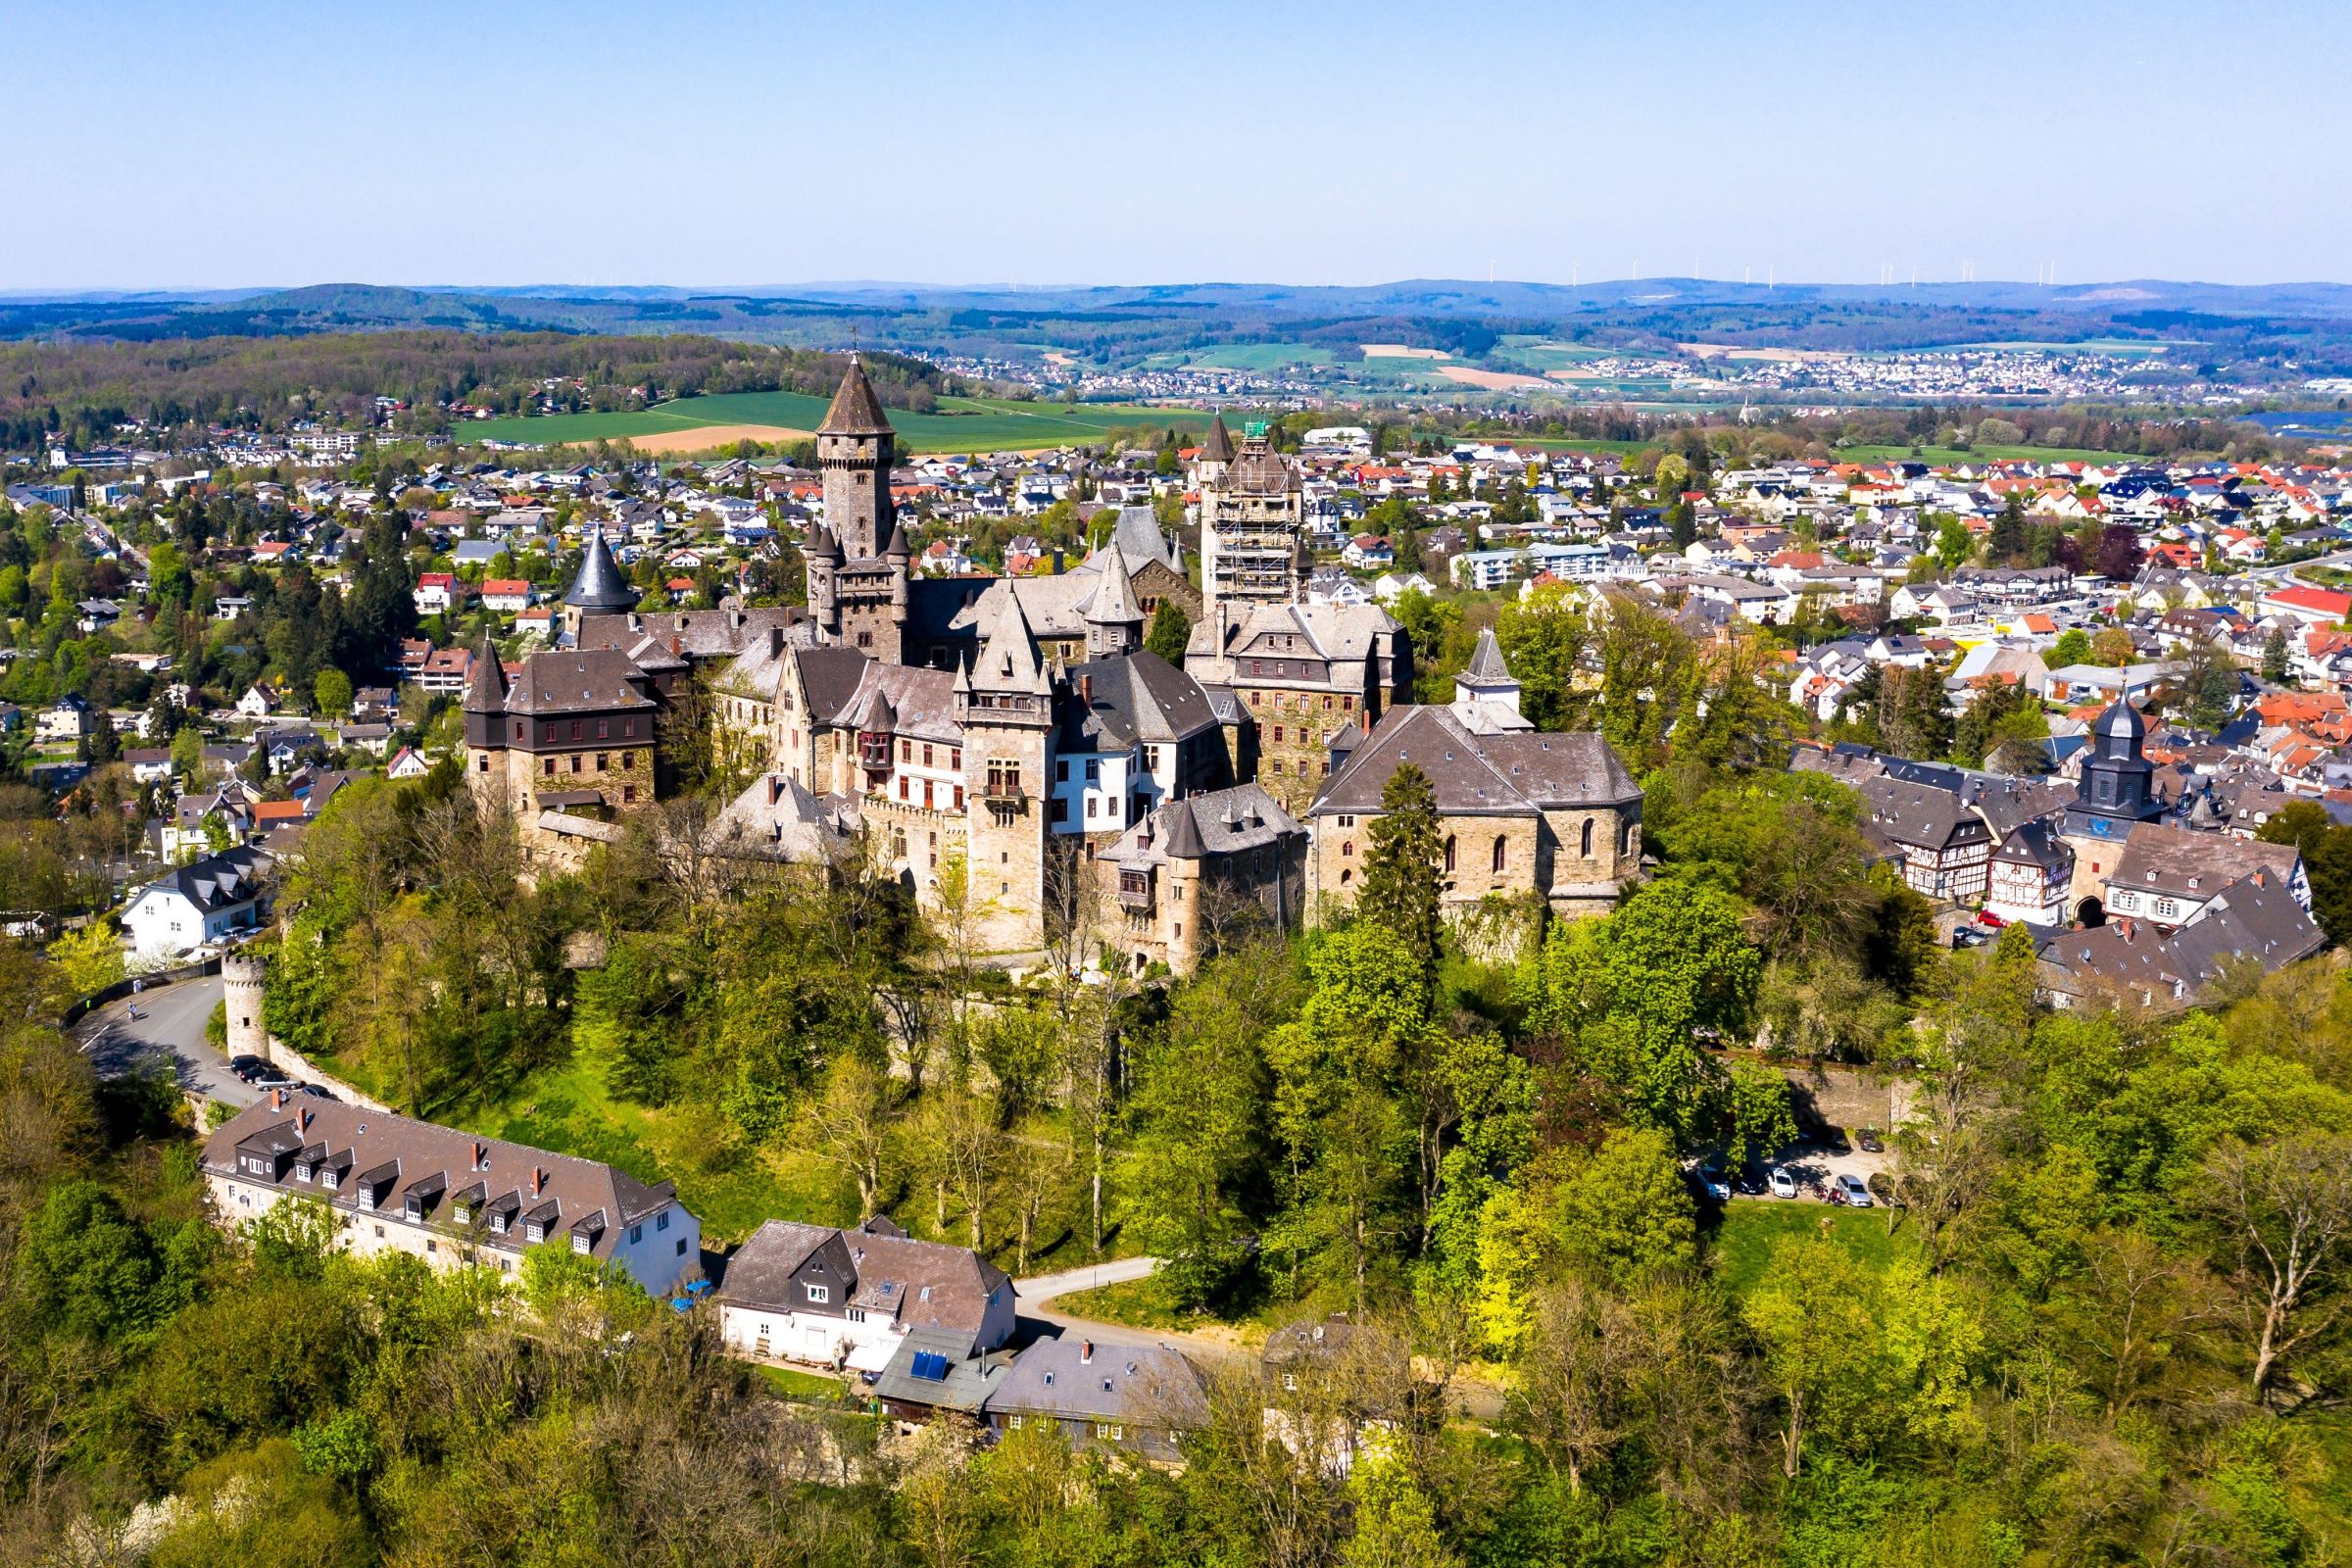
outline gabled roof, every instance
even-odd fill
[[[1065,710],[1058,745],[1063,752],[1076,754],[1122,751],[1139,744],[1172,744],[1214,728],[1218,722],[1200,684],[1156,654],[1147,652],[1088,662],[1070,668],[1074,699]]]
[[[1524,814],[1551,808],[1627,805],[1641,800],[1641,788],[1601,736],[1592,733],[1473,733],[1446,707],[1407,706],[1391,709],[1351,752],[1311,808],[1310,817],[1335,812],[1379,814],[1383,788],[1394,773],[1409,761],[1430,777],[1441,814]]]
[[[646,677],[629,656],[616,650],[546,651],[527,658],[508,694],[504,710],[522,715],[654,708],[658,705],[639,686]]]

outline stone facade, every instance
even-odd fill
[[[1304,545],[1302,486],[1297,468],[1272,449],[1264,423],[1252,422],[1229,461],[1206,456],[1197,469],[1205,613],[1213,617],[1221,604],[1237,613],[1253,605],[1294,605],[1303,598],[1308,559]],[[1208,451],[1214,453],[1223,425],[1219,415]]]

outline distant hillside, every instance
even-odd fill
[[[839,349],[852,341],[912,355],[1030,358],[1049,348],[1110,367],[1220,346],[1301,341],[1348,360],[1362,342],[1398,342],[1479,361],[1505,334],[1538,334],[1592,347],[1661,353],[1692,340],[1828,350],[1892,350],[1971,342],[2117,340],[2196,344],[2199,359],[2338,374],[2352,368],[2352,286],[2322,282],[2234,286],[2137,279],[2058,287],[2000,281],[1905,285],[1749,284],[1661,277],[1557,284],[1419,279],[1351,288],[1232,283],[1052,288],[845,283],[696,291],[659,286],[409,289],[345,283],[254,293],[0,298],[0,338],[142,340],[409,330],[634,335],[680,334],[808,349]]]

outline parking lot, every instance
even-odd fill
[[[1875,1153],[1864,1151],[1849,1130],[1847,1152],[1838,1154],[1825,1140],[1807,1139],[1782,1152],[1778,1157],[1758,1162],[1750,1167],[1743,1182],[1736,1171],[1731,1198],[1736,1200],[1788,1201],[1773,1196],[1766,1181],[1775,1168],[1787,1170],[1796,1185],[1796,1201],[1830,1202],[1831,1184],[1838,1175],[1852,1175],[1870,1187],[1873,1177],[1886,1169],[1892,1160],[1891,1151]]]

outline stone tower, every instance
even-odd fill
[[[507,727],[508,681],[494,644],[486,635],[470,662],[462,702],[468,786],[482,804],[519,811],[522,792],[530,788],[528,773],[533,759],[510,748]]]
[[[1083,612],[1086,625],[1087,654],[1090,659],[1117,657],[1140,651],[1144,642],[1145,616],[1122,554],[1115,541],[1102,554],[1102,581],[1090,598]]]
[[[812,619],[829,641],[856,647],[886,662],[903,662],[912,550],[892,503],[889,482],[895,452],[895,434],[855,354],[815,437],[822,478],[825,522],[808,550],[808,596]]]
[[[1200,503],[1204,612],[1212,623],[1222,606],[1238,618],[1253,606],[1296,604],[1302,599],[1305,579],[1302,490],[1298,470],[1272,447],[1265,422],[1255,420],[1247,427],[1239,450],[1213,478],[1202,478]],[[1203,474],[1214,465],[1203,462]]]
[[[226,1033],[225,1050],[230,1056],[249,1055],[268,1060],[274,1060],[264,1022],[263,1006],[266,988],[266,958],[257,953],[239,953],[223,956],[221,967]]]
[[[965,733],[967,908],[976,945],[985,952],[1018,952],[1038,947],[1045,938],[1052,752],[1055,693],[1053,678],[1040,656],[1016,595],[1004,593],[975,660],[957,671],[954,710]]]

